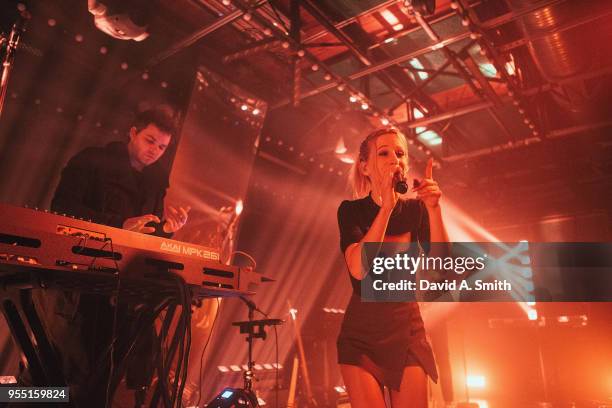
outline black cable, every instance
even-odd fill
[[[275,357],[276,363],[275,394],[275,406],[278,407],[279,393],[280,384],[279,377],[279,354],[278,339],[277,326],[275,325],[272,327],[274,328],[275,336]]]
[[[106,238],[107,242],[110,242],[112,257],[115,265],[117,278],[116,294],[116,298],[113,316],[112,333],[112,338],[115,339],[117,336],[117,320],[119,304],[119,298],[121,287],[121,276],[120,269],[114,254],[115,253],[112,238],[108,237],[110,238]],[[110,396],[109,395],[114,368],[114,341],[111,343],[110,356],[110,368],[106,391],[105,406],[108,407],[109,401]]]
[[[171,316],[166,315],[165,319],[159,334],[158,339],[159,354],[157,366],[158,376],[158,382],[157,389],[154,393],[157,395],[159,389],[163,399],[165,407],[169,407],[170,403],[170,398],[167,392],[166,385],[166,379],[167,377],[164,370],[163,340],[166,336],[167,330],[165,323],[166,319],[170,318],[170,319],[174,316],[174,312]],[[156,400],[156,395],[154,396],[153,400]]]
[[[134,335],[123,357],[124,365],[128,361],[129,357],[137,343],[141,340],[143,336],[147,334],[146,329],[152,327],[155,321],[163,310],[168,307],[172,299],[173,298],[163,298],[153,310],[148,319],[146,317],[140,317],[141,324],[137,325],[136,335]],[[116,376],[111,376],[111,382],[112,388],[116,387],[119,380]],[[122,368],[119,372],[123,372],[123,367]],[[114,382],[112,378],[116,378]],[[119,339],[116,337],[115,341]]]
[[[91,262],[88,268],[88,270],[91,270],[93,267],[98,257],[97,255],[93,257]],[[110,238],[107,238],[101,248],[100,247],[99,251],[105,250],[104,249],[109,242]],[[113,257],[114,260],[114,250],[112,255]],[[84,248],[84,247],[80,250],[82,251]],[[86,243],[85,241],[84,246]]]
[[[174,373],[174,379],[172,389],[172,402],[171,407],[174,407],[176,400],[178,392],[178,387],[181,374],[181,369],[184,356],[184,352],[185,324],[185,312],[186,314],[184,301],[183,290],[182,285],[179,284],[179,299],[181,306],[181,313],[180,317],[179,322],[175,330],[175,337],[177,333],[177,330],[180,337],[179,344],[179,357],[178,357]]]
[[[184,297],[184,302],[186,314],[185,318],[186,320],[186,342],[184,355],[183,370],[180,382],[177,398],[179,408],[182,406],[182,396],[187,378],[188,370],[189,357],[191,345],[191,292],[186,286],[183,291]]]
[[[185,289],[186,285],[183,279],[177,276],[176,275],[182,309],[180,325],[176,330],[180,330],[181,337],[179,351],[179,356],[175,370],[174,387],[172,395],[172,406],[173,408],[177,400],[180,407],[181,400],[180,395],[182,391],[181,381],[184,376],[183,371],[186,371],[187,362],[187,348],[185,340],[188,335],[190,324],[190,317],[191,313],[190,306],[190,301],[188,304],[188,297]]]
[[[202,381],[202,377],[203,359],[211,338],[213,334],[216,322],[218,317],[220,313],[220,302],[219,298],[216,298],[217,302],[217,310],[211,328],[210,332],[201,354],[200,361],[199,373],[198,384],[198,399],[195,405],[199,406],[201,400],[202,392],[201,394]]]

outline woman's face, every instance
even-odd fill
[[[365,165],[366,173],[370,178],[371,182],[380,185],[383,175],[390,172],[400,171],[402,175],[405,175],[408,169],[408,161],[407,146],[404,138],[394,133],[389,133],[379,136],[375,140],[371,147],[368,160]]]

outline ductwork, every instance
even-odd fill
[[[582,1],[565,0],[556,2],[551,5],[527,14],[518,20],[518,24],[528,42],[528,48],[531,56],[541,76],[548,82],[554,84],[594,68],[596,56],[587,42],[595,37],[588,34],[590,29],[587,24],[569,29],[561,29],[574,22],[578,17],[584,14],[590,2]],[[555,100],[565,109],[577,112],[582,111],[592,95],[584,86],[583,82],[566,82],[560,89],[559,95],[554,95]],[[507,0],[513,11],[520,11],[538,4],[542,0]]]

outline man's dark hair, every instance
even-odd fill
[[[171,135],[174,140],[177,132],[177,116],[171,108],[165,105],[155,107],[137,113],[133,125],[137,130],[139,132],[150,124],[152,124],[163,132]]]

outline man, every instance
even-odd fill
[[[158,162],[170,144],[176,131],[172,114],[165,108],[155,108],[139,113],[129,131],[129,143],[113,142],[101,148],[87,148],[72,158],[64,169],[51,205],[52,210],[91,220],[94,222],[144,233],[151,233],[162,236],[169,236],[181,228],[187,221],[189,208],[176,208],[169,206],[165,212],[163,202],[168,184],[168,174]]]
[[[73,157],[65,167],[51,204],[52,210],[103,224],[136,232],[168,237],[184,226],[187,220],[189,208],[168,206],[164,212],[164,199],[168,185],[168,174],[159,161],[175,137],[176,129],[172,114],[168,109],[161,107],[139,112],[129,130],[129,142],[112,142],[103,147],[87,148]],[[101,381],[96,381],[93,375],[104,359],[108,359],[108,354],[114,327],[132,328],[139,314],[134,306],[120,302],[117,306],[106,296],[67,292],[57,293],[41,292],[39,307],[48,328],[51,340],[59,354],[62,370],[70,387],[71,398],[77,406],[104,406],[109,395],[107,373],[102,374]],[[138,399],[142,399],[144,391],[152,379],[155,332],[152,327],[148,335],[142,337],[132,353],[133,364],[128,366],[127,383],[129,388],[140,390]],[[125,329],[117,332],[119,345],[126,334]],[[114,322],[116,306],[120,311],[118,321]]]

